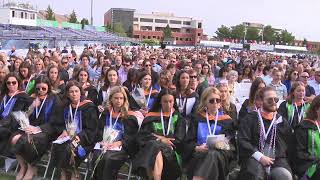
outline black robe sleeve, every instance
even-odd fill
[[[138,122],[135,116],[134,116],[131,115],[124,119],[123,118],[124,131],[124,135],[122,141],[122,145],[125,150],[132,156],[138,151],[138,147],[136,142],[136,138],[138,131]]]
[[[239,117],[238,126],[240,124],[240,120],[245,117],[248,113],[247,108],[249,104],[249,100],[247,98],[242,105],[240,110],[239,113],[238,119]]]
[[[103,96],[102,89],[100,89],[98,93],[97,105],[102,105],[103,101]]]
[[[238,144],[239,146],[240,156],[247,158],[251,157],[252,156],[254,152],[258,151],[258,149],[253,145],[251,141],[254,139],[254,132],[256,128],[254,124],[255,124],[257,119],[256,120],[257,113],[253,112],[251,113],[249,113],[245,118],[241,119],[241,122],[239,126]]]
[[[92,104],[90,103],[88,106],[83,108],[82,111],[82,130],[78,135],[80,139],[80,144],[81,142],[82,146],[89,146],[95,143],[97,133],[98,121],[98,111],[96,107]]]
[[[184,143],[184,147],[183,151],[182,156],[184,160],[184,161],[188,161],[191,158],[197,144],[197,134],[198,124],[196,120],[196,118],[193,114],[193,116],[191,116],[191,119],[186,136]]]
[[[91,86],[88,88],[88,92],[87,99],[92,101],[95,105],[99,105],[97,104],[98,100],[98,93],[96,89],[94,88],[96,87]]]
[[[56,96],[58,95],[52,95],[54,99],[54,101],[52,107],[52,111],[51,111],[48,123],[45,123],[39,126],[43,132],[47,133],[51,140],[52,139],[56,139],[58,135],[60,135],[65,128],[65,124],[63,114],[63,106],[61,101],[59,100],[61,99]]]
[[[287,106],[286,108],[287,101],[285,101],[281,103],[278,109],[278,113],[283,117],[288,120],[288,115]]]

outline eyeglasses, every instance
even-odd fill
[[[266,100],[268,104],[277,103],[279,102],[279,98],[277,97],[269,97],[271,98],[267,98],[267,100]]]
[[[47,91],[47,88],[43,87],[37,87],[36,90],[38,91],[42,90],[40,91]]]
[[[7,81],[6,84],[9,85],[16,85],[17,83],[17,81]]]
[[[145,67],[151,67],[151,64],[145,64]]]
[[[73,57],[68,57],[66,58],[71,59]]]
[[[298,75],[298,73],[293,73],[293,75]]]
[[[122,64],[126,67],[132,66],[129,64]]]
[[[190,79],[197,79],[198,76],[190,76]]]
[[[62,64],[67,64],[69,62],[62,62]]]
[[[210,104],[218,103],[221,103],[221,99],[219,98],[213,98],[208,101]]]
[[[156,58],[150,58],[150,60],[156,60]]]

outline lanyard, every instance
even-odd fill
[[[7,102],[6,103],[7,96],[6,94],[3,100],[3,104],[4,108],[5,109],[12,99],[16,94],[18,91],[15,91],[13,95],[11,96]]]
[[[315,122],[315,123],[317,127],[319,133],[320,135],[320,127],[317,120],[316,122]]]
[[[121,114],[120,112],[117,116],[114,124],[112,124],[112,114],[113,110],[110,111],[109,122],[109,127],[112,127],[113,130]]]
[[[151,95],[152,89],[152,88],[151,86],[149,93],[146,105],[146,107],[148,107]]]
[[[303,101],[300,113],[299,114],[299,110],[297,105],[295,102],[295,109],[293,112],[291,123],[292,123],[292,119],[293,121],[295,111],[296,110],[298,114],[298,123],[300,123],[303,118],[304,114],[304,105],[305,105]]]
[[[40,109],[37,108],[39,107],[36,107],[36,118],[37,120],[39,116],[45,102],[47,97],[47,95],[46,95],[43,101],[40,106]]]
[[[206,112],[206,117],[208,129],[210,135],[214,135],[215,133],[218,120],[218,109],[216,112],[215,122],[213,131],[211,131],[211,129],[209,121],[208,112]]]
[[[72,107],[70,103],[69,107],[69,111],[71,118],[72,122],[75,122],[76,116],[80,102],[80,100],[77,104],[74,115],[72,112]]]
[[[164,123],[163,113],[161,109],[161,119],[163,134],[164,136],[168,136],[169,135],[172,118],[172,113],[173,115],[172,110],[172,108],[170,111],[170,115],[168,125],[167,132],[165,132],[165,128]]]
[[[25,92],[27,92],[27,89],[31,80],[31,79],[33,76],[32,74],[28,80],[27,84],[25,88]]]
[[[258,110],[259,121],[260,121],[263,134],[264,141],[265,140],[266,140],[272,128],[272,127],[276,120],[276,114],[275,114],[271,123],[266,133],[265,128],[263,121],[260,110]]]
[[[181,93],[180,95],[179,102],[179,110],[181,107],[182,111],[185,106],[187,99],[187,97],[185,98],[183,99]],[[183,102],[181,104],[182,98],[183,100]]]

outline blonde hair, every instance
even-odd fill
[[[197,112],[199,113],[206,109],[206,103],[208,99],[211,94],[215,94],[220,96],[220,92],[217,88],[213,87],[209,87],[207,88],[203,91],[203,92],[201,96],[199,106],[198,104]]]
[[[121,108],[121,112],[122,116],[126,117],[128,115],[129,107],[128,97],[124,88],[120,86],[115,86],[110,89],[110,90],[109,98],[108,107],[112,107],[112,96],[117,93],[121,93],[123,95],[124,99],[124,103],[122,107]]]

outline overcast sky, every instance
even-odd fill
[[[94,20],[94,25],[103,25],[103,16],[106,11],[111,8],[132,8],[141,13],[162,12],[168,12],[173,13],[177,16],[186,16],[204,20],[204,32],[209,35],[214,35],[217,28],[222,24],[229,26],[238,24],[245,21],[258,23],[269,24],[277,28],[286,29],[299,39],[307,38],[309,41],[313,40],[320,41],[320,23],[319,18],[320,4],[320,0],[197,0],[193,1],[189,0],[94,0],[93,14]],[[49,3],[56,13],[69,14],[74,9],[80,18],[84,17],[90,20],[90,4],[91,0],[32,0],[33,5],[38,7],[38,9],[46,9]],[[24,2],[27,0],[18,0]]]

